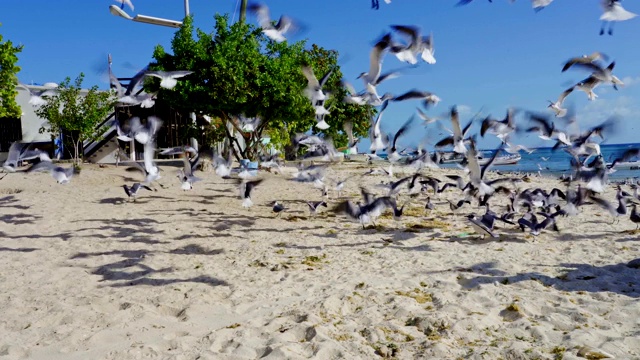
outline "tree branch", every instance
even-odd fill
[[[234,140],[238,147],[238,151],[240,151],[241,146],[240,145],[236,138],[232,136],[226,124],[230,121],[229,120],[228,116],[222,111],[221,111],[224,122],[223,126],[226,135],[229,140],[229,145],[230,143],[231,150],[234,156],[238,161],[239,162],[241,161],[241,157],[239,156],[233,144]]]

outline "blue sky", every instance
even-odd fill
[[[640,142],[637,124],[640,114],[640,47],[635,46],[634,35],[640,34],[640,17],[616,25],[613,36],[599,36],[600,0],[557,0],[541,12],[535,14],[528,0],[519,0],[512,4],[506,0],[477,0],[465,7],[455,7],[456,0],[394,0],[389,5],[380,0],[380,11],[370,10],[370,0],[265,0],[274,18],[286,14],[303,22],[307,30],[292,40],[306,39],[311,43],[339,51],[344,60],[341,65],[344,76],[360,90],[362,84],[356,75],[368,69],[369,53],[374,40],[390,29],[391,24],[418,25],[426,32],[434,32],[437,64],[422,64],[407,75],[391,80],[379,86],[379,91],[400,94],[413,88],[432,91],[443,101],[427,113],[434,115],[445,114],[452,105],[458,105],[465,122],[478,111],[502,118],[509,106],[546,112],[547,99],[556,99],[565,88],[589,75],[579,70],[560,71],[564,61],[573,56],[602,51],[616,61],[615,74],[628,84],[616,92],[608,85],[595,89],[600,98],[590,102],[583,92],[576,92],[567,98],[567,103],[573,103],[578,111],[580,124],[585,127],[602,121],[616,113],[624,119],[617,132],[608,139],[607,143]],[[0,34],[15,43],[25,45],[19,61],[22,70],[18,75],[20,81],[26,83],[60,82],[67,76],[74,77],[81,72],[87,74],[84,85],[108,88],[107,80],[95,71],[105,66],[107,54],[112,53],[115,75],[122,77],[130,76],[150,61],[154,46],[161,43],[168,51],[175,29],[128,21],[110,14],[107,7],[115,1],[103,0],[80,1],[74,0],[1,0],[0,11],[3,15]],[[214,13],[234,13],[237,0],[190,0],[190,7],[196,26],[208,32],[213,29]],[[136,10],[124,9],[130,13],[180,20],[184,17],[184,0],[132,0]],[[414,113],[418,100],[390,104],[383,119],[383,129],[393,132]],[[432,125],[426,132],[418,125],[403,142],[404,146],[416,144],[428,132],[431,140],[436,141],[442,131]],[[549,145],[533,135],[516,138],[515,142],[531,146]],[[386,55],[382,71],[404,66],[394,56]],[[494,147],[498,142],[491,134],[480,143],[481,147]],[[640,3],[623,2],[627,10],[640,14]],[[248,21],[255,24],[255,18],[248,14]]]

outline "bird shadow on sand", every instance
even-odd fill
[[[212,286],[229,285],[226,281],[222,280],[206,275],[202,275],[190,278],[155,278],[151,276],[165,275],[176,270],[171,267],[155,268],[143,263],[148,256],[153,256],[155,252],[148,250],[111,250],[113,251],[86,253],[78,253],[70,257],[70,260],[75,260],[90,259],[96,257],[103,258],[109,256],[117,256],[118,260],[94,267],[85,265],[78,265],[79,267],[91,269],[90,273],[101,277],[100,282],[105,282],[111,287],[124,287],[140,285],[155,286],[162,286],[172,284],[189,282],[206,284]],[[183,247],[168,251],[167,254],[183,255],[216,255],[224,252],[220,249],[215,249],[211,250],[195,245],[188,245]]]
[[[164,224],[164,223],[151,218],[146,218],[124,219],[115,219],[83,219],[72,221],[75,222],[90,222],[88,223],[94,222],[105,223],[112,226],[140,226],[138,227],[148,226],[156,224]]]
[[[0,198],[0,207],[3,208],[14,208],[20,210],[26,210],[30,208],[30,206],[28,206],[16,204],[14,204],[19,202],[20,201],[14,197],[16,196],[10,195]]]
[[[5,233],[0,231],[0,239],[33,239],[37,240],[42,239],[59,239],[63,241],[67,241],[73,237],[72,233],[67,232],[58,234],[50,235],[39,235],[35,234],[25,235],[9,235]]]
[[[524,272],[509,276],[498,269],[492,269],[492,265],[480,264],[473,267],[475,273],[479,268],[484,273],[494,272],[495,275],[481,275],[469,278],[462,278],[457,281],[464,289],[473,289],[479,286],[499,282],[505,285],[526,281],[537,281],[547,287],[551,287],[557,290],[571,292],[611,292],[634,298],[640,298],[640,269],[631,267],[627,263],[613,264],[601,266],[596,266],[589,264],[562,263],[555,266],[561,268],[562,274],[554,277],[537,272]],[[640,262],[640,258],[635,260]]]
[[[467,236],[452,236],[449,240],[453,242],[457,242],[466,244],[477,245],[482,245],[492,243],[511,242],[522,243],[526,243],[527,241],[523,239],[515,238],[507,236],[501,235],[498,238],[484,237],[481,235],[475,234],[471,234]]]
[[[216,255],[224,253],[224,249],[207,249],[199,245],[195,244],[191,244],[166,252],[171,254],[188,255]]]
[[[14,248],[0,247],[0,252],[32,252],[37,250],[41,250],[38,248]]]
[[[124,175],[119,175],[122,177],[122,181],[129,183],[136,183],[136,182],[140,183],[143,182],[139,179],[131,177]]]
[[[15,225],[34,224],[36,220],[43,218],[40,216],[22,213],[16,214],[9,214],[0,216],[0,222],[2,222]]]
[[[100,204],[106,204],[119,205],[129,202],[123,197],[112,197],[108,198],[104,198],[97,201]]]

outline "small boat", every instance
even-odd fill
[[[521,159],[521,155],[517,154],[511,154],[513,155],[500,156],[496,157],[495,162],[494,160],[493,165],[513,165],[518,163]],[[478,162],[480,166],[485,165],[491,159],[489,158],[480,158],[479,157]]]
[[[517,164],[521,159],[521,155],[517,154],[512,154],[514,155],[497,156],[493,164],[494,165],[510,165]],[[464,155],[451,152],[446,153],[441,153],[440,164],[448,164],[461,163],[464,159]],[[478,158],[478,162],[480,166],[485,165],[490,159],[490,157],[484,157],[483,154],[479,154]]]
[[[636,161],[620,162],[616,163],[615,166],[615,170],[640,170],[640,160],[634,160]],[[612,163],[608,163],[606,164],[607,168],[611,168]]]

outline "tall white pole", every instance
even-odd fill
[[[184,0],[185,16],[186,17],[190,15],[189,2],[189,0]]]

